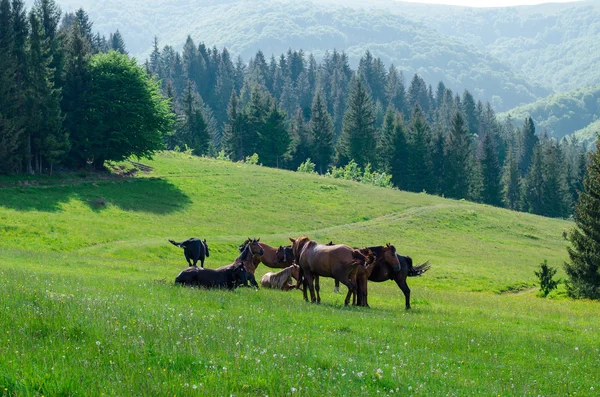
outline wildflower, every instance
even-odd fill
[[[298,390],[294,387],[291,387],[290,391],[292,392],[290,393],[294,393]]]
[[[101,345],[101,342],[100,341],[96,341],[96,345],[99,346]]]

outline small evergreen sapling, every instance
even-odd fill
[[[535,274],[540,281],[540,290],[545,298],[552,290],[554,290],[557,286],[559,281],[553,280],[554,275],[555,275],[557,270],[553,268],[548,266],[547,260],[543,260],[545,261],[540,265],[539,271],[536,271]]]

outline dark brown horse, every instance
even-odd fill
[[[258,285],[254,276],[255,266],[254,268],[253,262],[254,254],[252,250],[252,245],[248,244],[243,250],[235,262],[229,265],[223,266],[215,270],[220,270],[229,269],[237,266],[242,263],[247,272],[247,278],[250,282],[253,287],[258,288]]]
[[[297,263],[303,271],[304,283],[304,299],[308,301],[306,290],[307,286],[310,291],[312,302],[320,303],[320,295],[319,276],[331,277],[346,285],[351,292],[355,292],[356,288],[355,276],[357,271],[357,266],[361,265],[359,260],[356,259],[357,253],[361,255],[359,252],[346,245],[339,244],[339,245],[328,246],[316,243],[307,237],[301,237],[297,239],[290,238],[292,245],[292,249]],[[346,306],[349,302],[349,297],[345,301]],[[316,287],[316,298],[315,295],[315,285]]]
[[[254,257],[253,263],[255,268],[261,263],[268,267],[273,268],[284,268],[289,267],[292,263],[287,264],[287,263],[278,262],[276,258],[276,254],[277,250],[273,247],[265,243],[260,242],[260,238],[256,239],[248,239],[238,247],[240,251],[249,243],[261,249],[263,251],[257,252],[253,247]]]
[[[231,290],[238,286],[243,285],[247,286],[247,273],[242,263],[240,263],[225,269],[218,270],[199,268],[196,266],[191,266],[179,273],[175,280],[175,284],[208,288],[226,288]]]
[[[210,254],[206,239],[202,240],[195,238],[190,238],[186,240],[178,243],[173,240],[169,239],[168,241],[174,245],[184,249],[184,255],[190,267],[192,266],[196,266],[199,259],[201,263],[201,267],[204,267],[205,258],[208,258]]]
[[[275,259],[276,263],[279,264],[284,264],[288,265],[285,267],[291,266],[294,262],[295,259],[293,253],[292,247],[291,245],[289,246],[278,246],[280,247],[276,250]]]

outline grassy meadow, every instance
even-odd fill
[[[595,302],[567,300],[559,290],[548,299],[538,298],[534,271],[545,258],[563,277],[562,264],[568,258],[561,232],[571,229],[572,223],[487,206],[249,165],[197,158],[169,152],[145,162],[154,170],[131,179],[79,175],[39,180],[0,179],[0,396],[108,395],[221,396],[411,395],[420,396],[594,396],[600,389],[599,305]],[[234,261],[239,243],[254,236],[275,247],[301,235],[359,246],[391,243],[419,264],[429,259],[433,268],[423,276],[409,279],[413,310],[404,310],[404,297],[394,282],[368,284],[370,309],[343,307],[344,294],[333,294],[333,280],[323,279],[320,306],[303,302],[301,291],[284,292],[264,290],[208,291],[173,286],[174,278],[186,265],[182,250],[166,242],[195,236],[207,239],[211,254],[204,266],[214,268]],[[259,266],[256,279],[270,269]]]

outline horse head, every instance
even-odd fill
[[[309,237],[305,236],[295,239],[289,238],[289,239],[292,243],[292,252],[297,261],[300,257],[300,253],[303,247],[310,241]]]
[[[383,249],[383,253],[384,259],[386,264],[392,266],[393,270],[397,272],[401,270],[401,265],[399,260],[396,254],[396,250],[395,246],[390,244],[391,243],[387,243],[385,247]]]
[[[283,263],[288,263],[288,260],[293,261],[294,260],[294,256],[292,252],[292,246],[279,246],[275,254],[275,262],[276,264]]]
[[[264,251],[262,247],[259,242],[260,242],[260,238],[256,239],[256,238],[252,239],[248,238],[246,245],[250,247],[251,250],[253,255],[260,256],[264,255]]]
[[[291,264],[291,274],[293,278],[297,281],[299,281],[300,277],[300,268],[297,264],[293,264],[292,266]]]
[[[248,286],[248,277],[246,269],[243,263],[240,263],[240,264],[236,266],[232,269],[234,282],[235,282],[237,286],[241,285]]]

